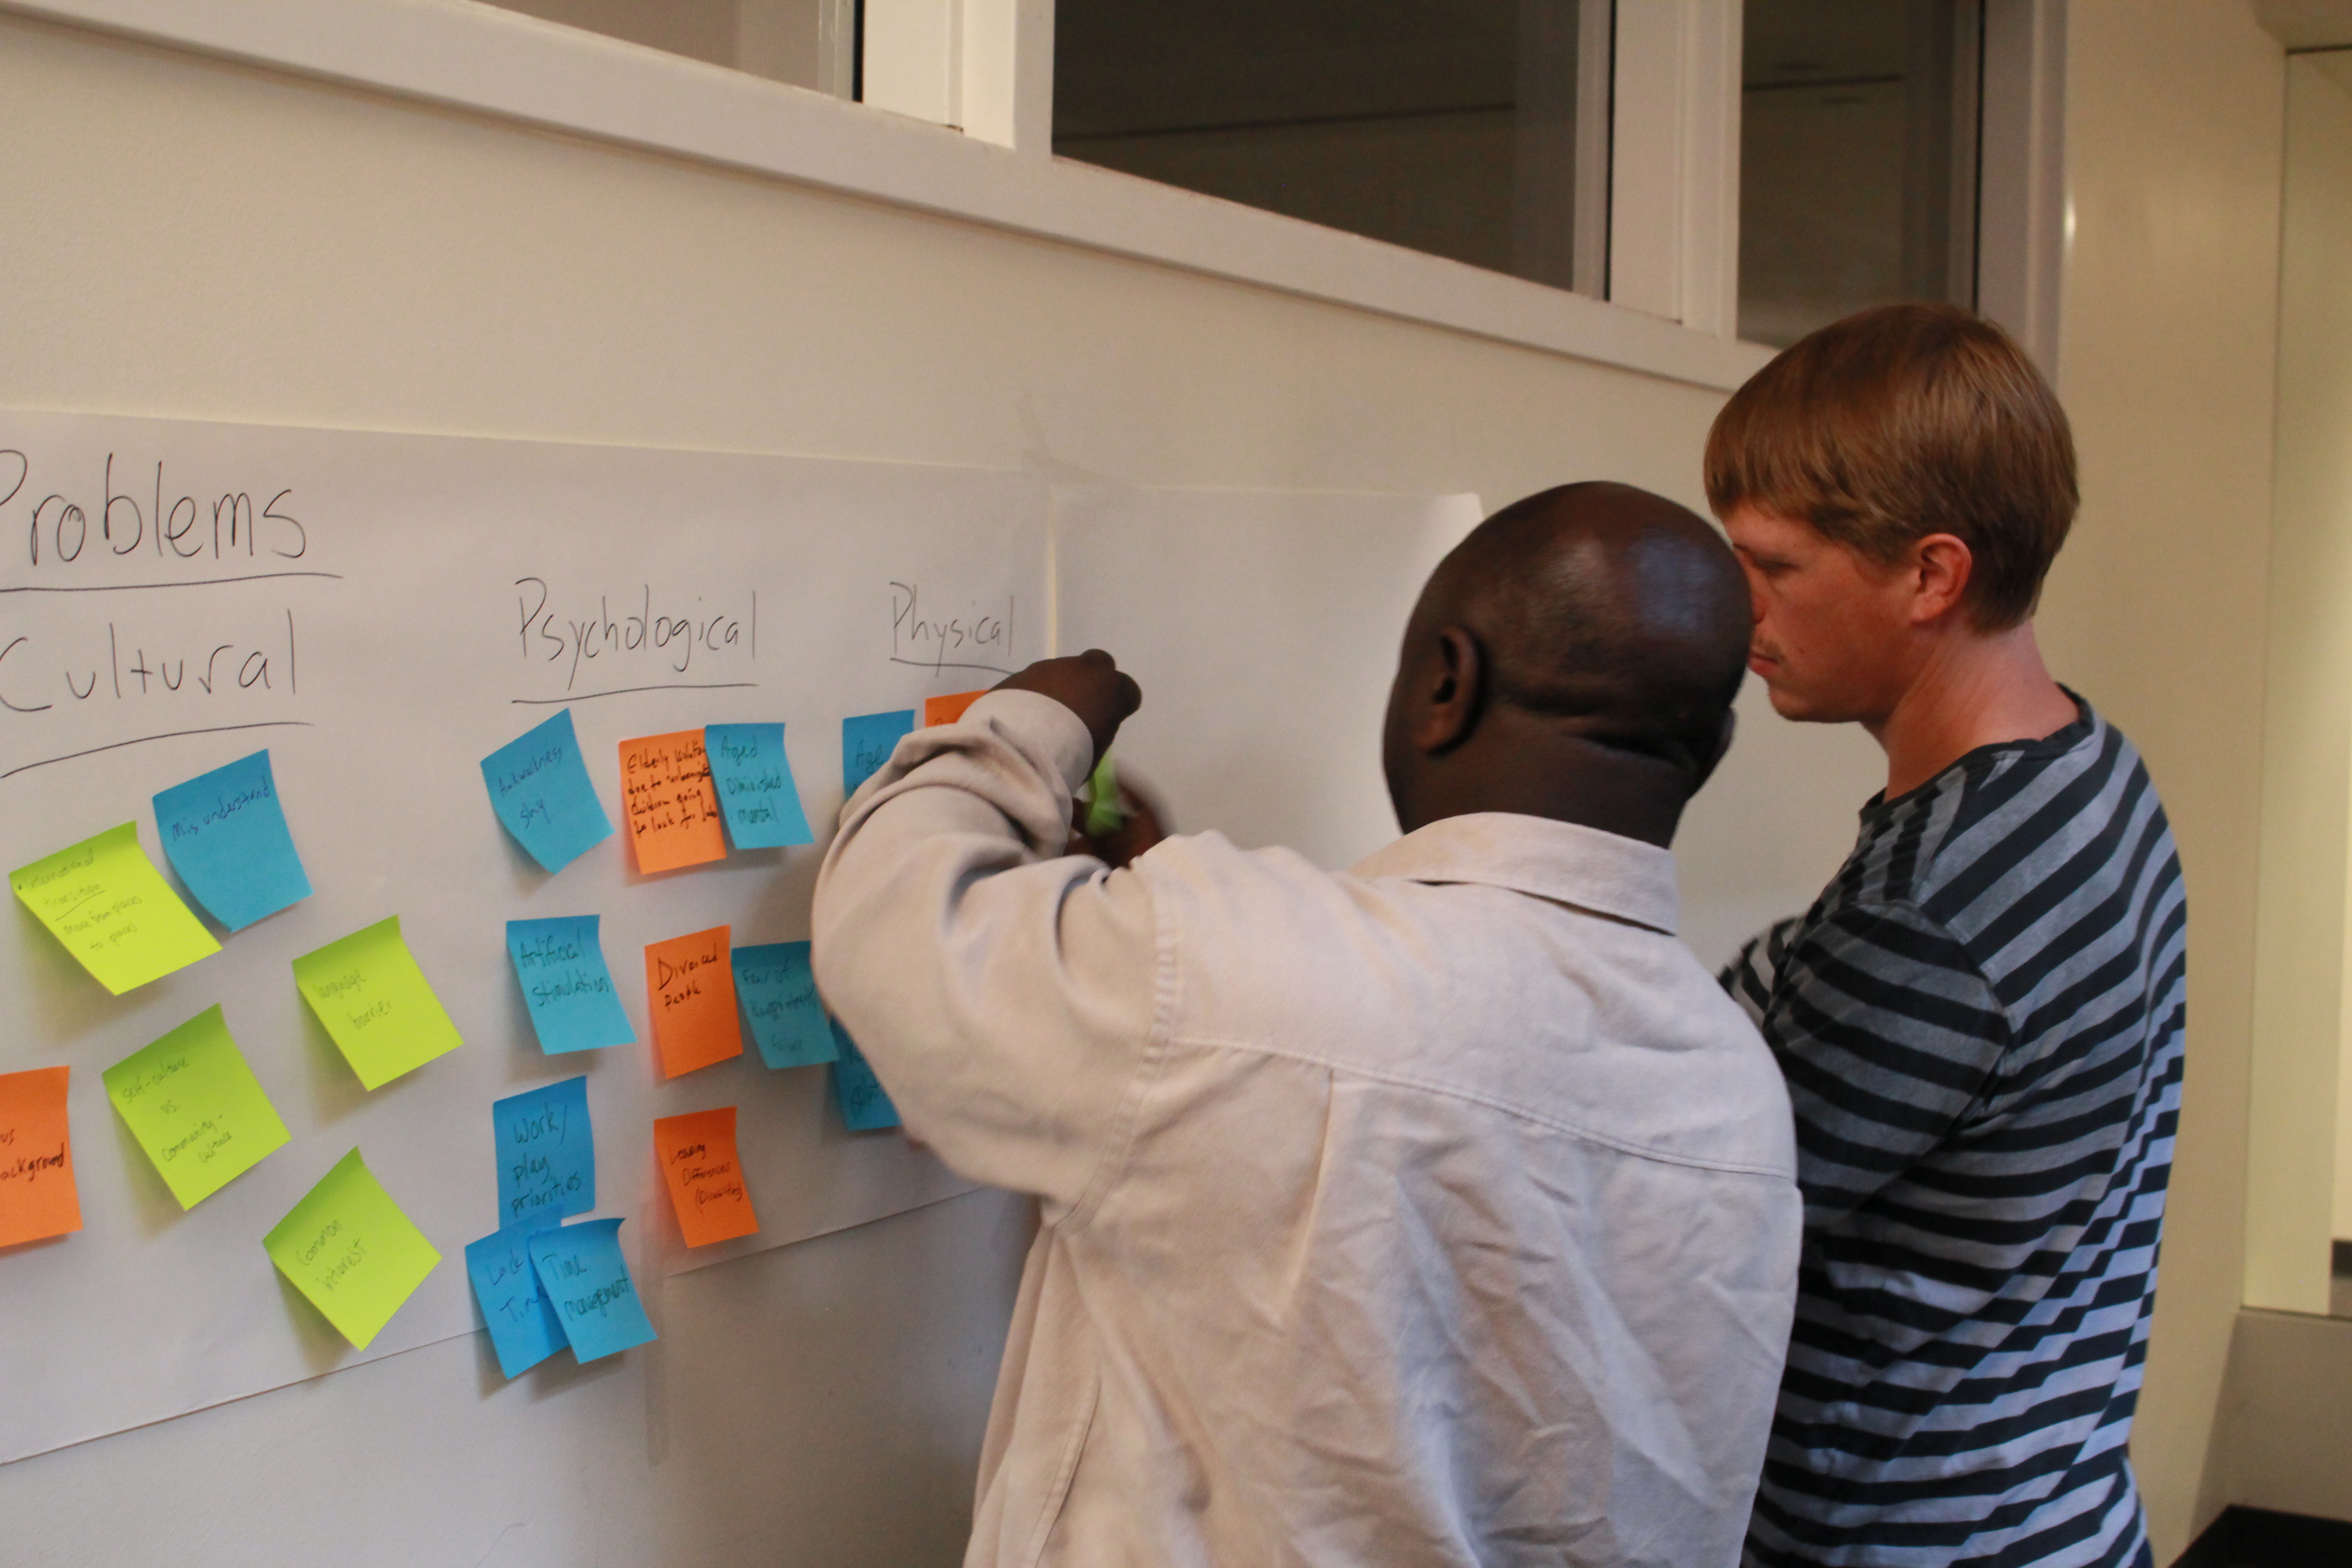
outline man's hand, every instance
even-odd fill
[[[1112,657],[1100,649],[1090,649],[1081,655],[1038,661],[1001,682],[995,689],[1028,690],[1055,700],[1075,713],[1089,731],[1097,761],[1108,749],[1122,721],[1140,707],[1140,689],[1132,678],[1118,670]]]

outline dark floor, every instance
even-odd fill
[[[2173,1568],[2346,1568],[2352,1563],[2352,1523],[2238,1507],[2227,1509],[2176,1563]]]

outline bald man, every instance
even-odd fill
[[[1738,1559],[1790,1324],[1801,1223],[1790,1103],[1763,1040],[1676,938],[1672,837],[1681,811],[1727,746],[1750,629],[1748,591],[1728,549],[1691,512],[1630,488],[1585,484],[1537,495],[1487,520],[1437,568],[1407,626],[1383,734],[1384,770],[1404,837],[1342,875],[1281,850],[1239,851],[1216,834],[1165,839],[1122,870],[1065,851],[1073,791],[1141,697],[1102,652],[1032,665],[946,727],[916,731],[848,805],[817,886],[814,962],[825,1000],[866,1048],[912,1131],[970,1178],[1036,1194],[1041,1207],[984,1445],[969,1564],[1625,1564],[1727,1568]]]

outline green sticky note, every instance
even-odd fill
[[[458,1046],[462,1040],[404,942],[396,915],[292,961],[298,987],[367,1089],[372,1090]]]
[[[126,823],[9,873],[13,891],[81,964],[112,994],[118,995],[219,951],[218,943],[166,883],[141,848],[134,823]]]
[[[287,1142],[289,1135],[226,1026],[222,1009],[217,1004],[102,1073],[109,1099],[183,1207],[189,1209]]]
[[[357,1348],[364,1348],[440,1261],[438,1254],[372,1174],[356,1146],[266,1236],[265,1247],[279,1271]]]

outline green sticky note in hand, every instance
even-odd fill
[[[126,823],[11,872],[9,881],[17,897],[96,979],[118,995],[219,951],[219,944],[163,879],[139,846],[135,823]]]
[[[399,918],[395,915],[292,961],[298,987],[367,1089],[372,1090],[462,1044],[457,1031],[430,987],[402,937]]]
[[[216,1005],[115,1065],[101,1075],[110,1100],[184,1209],[191,1208],[288,1142],[289,1135],[226,1026],[222,1007]]]
[[[372,1174],[355,1146],[265,1237],[265,1247],[278,1268],[355,1347],[364,1349],[441,1259],[438,1254]]]

